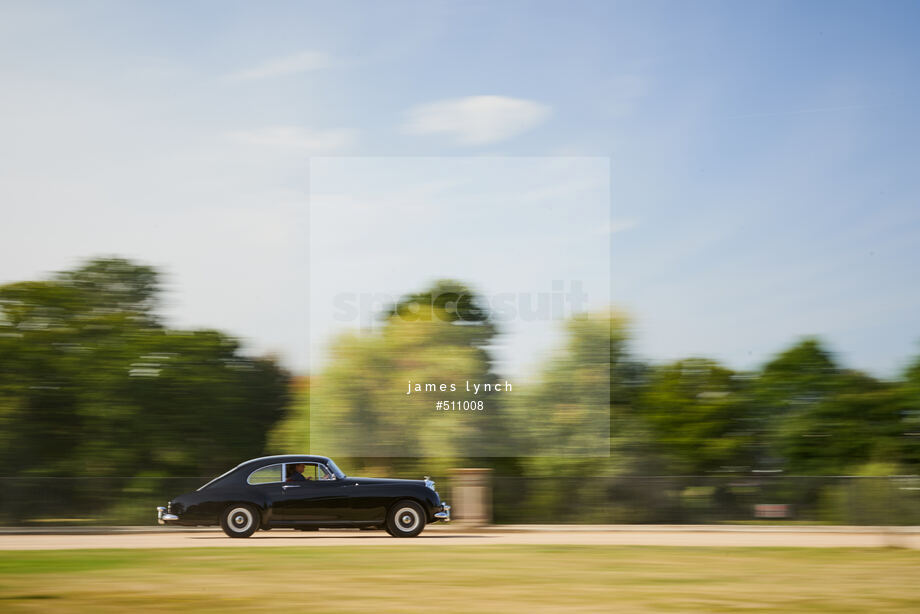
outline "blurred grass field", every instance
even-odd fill
[[[164,611],[204,612],[271,611],[291,607],[311,612],[602,612],[772,611],[795,612],[920,612],[920,552],[891,549],[823,549],[619,547],[409,547],[386,548],[346,547],[319,548],[0,551],[0,611],[85,612]]]

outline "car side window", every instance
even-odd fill
[[[282,467],[280,464],[276,464],[261,468],[251,473],[247,480],[248,484],[262,484],[280,482],[282,481]]]
[[[336,479],[334,474],[322,465],[310,462],[308,463],[289,463],[285,465],[285,482],[298,481],[324,481]],[[302,477],[298,477],[296,467],[303,465]]]

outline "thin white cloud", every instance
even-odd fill
[[[413,134],[442,134],[450,136],[460,145],[483,145],[505,140],[534,128],[549,117],[551,110],[549,106],[534,101],[493,95],[484,95],[445,100],[415,106],[408,111],[408,120],[405,126],[406,131]]]
[[[230,74],[227,78],[234,81],[256,80],[318,70],[326,68],[332,63],[328,55],[317,51],[304,51],[293,55],[271,59],[249,68]]]
[[[227,133],[228,138],[238,143],[249,145],[275,147],[300,150],[313,155],[326,154],[334,154],[348,148],[356,139],[356,132],[348,129],[328,130],[313,130],[299,126],[289,125],[278,125],[255,129],[234,131]]]

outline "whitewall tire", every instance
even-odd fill
[[[261,525],[261,519],[258,511],[251,506],[246,504],[235,504],[228,507],[221,516],[221,527],[228,536],[234,538],[246,538],[251,536]]]
[[[388,533],[395,537],[414,537],[421,533],[425,526],[426,520],[426,516],[422,507],[417,502],[406,500],[398,502],[390,508],[387,518],[387,525]]]

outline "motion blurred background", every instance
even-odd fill
[[[808,3],[501,3],[275,4],[44,3],[5,3],[0,8],[0,244],[0,526],[151,524],[154,507],[253,456],[306,452],[331,455],[347,473],[435,478],[448,493],[456,467],[490,468],[494,521],[574,523],[774,522],[920,525],[920,221],[918,163],[916,3]],[[482,414],[436,413],[433,396],[406,398],[406,382],[462,383],[511,381],[513,392],[449,397],[485,401]],[[577,287],[586,299],[540,312],[540,296],[571,296]],[[508,313],[495,300],[505,293],[527,308]]]

